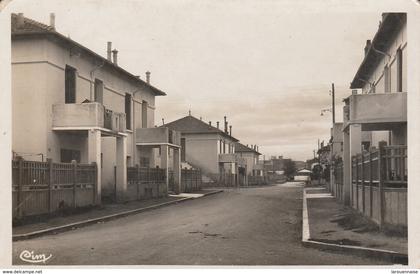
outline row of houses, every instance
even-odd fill
[[[151,72],[146,72],[145,80],[118,65],[118,50],[112,48],[112,42],[107,43],[106,58],[57,31],[55,25],[55,15],[51,14],[49,26],[18,14],[12,14],[12,59],[13,165],[13,199],[17,215],[41,214],[47,207],[50,212],[65,204],[76,206],[91,204],[99,204],[105,200],[124,201],[146,197],[157,197],[172,192],[178,193],[184,191],[183,176],[189,177],[185,170],[200,171],[199,175],[190,176],[200,182],[195,189],[201,188],[202,177],[208,185],[223,185],[234,186],[264,183],[262,168],[258,162],[260,154],[256,145],[250,146],[242,145],[232,134],[232,129],[225,116],[224,126],[212,125],[190,115],[159,127],[155,126],[156,97],[167,94],[151,84]]]
[[[323,160],[323,164],[331,167],[329,187],[334,196],[345,204],[354,208],[380,225],[386,227],[407,229],[407,91],[407,19],[405,13],[384,13],[377,31],[372,40],[367,40],[364,50],[364,57],[351,83],[352,94],[344,99],[343,116],[343,122],[335,123],[331,129],[331,138],[328,145],[320,149],[319,153]]]

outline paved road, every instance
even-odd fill
[[[383,264],[383,262],[351,255],[322,251],[316,249],[303,247],[300,242],[301,238],[302,188],[289,184],[268,187],[228,190],[222,193],[139,214],[62,233],[24,241],[13,242],[14,264],[22,264],[19,255],[24,249],[38,253],[52,254],[52,258],[46,262],[50,264],[70,265],[74,264],[101,265],[135,264],[142,265],[182,264],[197,265],[321,265],[349,264]]]

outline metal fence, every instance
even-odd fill
[[[181,192],[192,192],[201,190],[202,186],[202,177],[201,172],[200,170],[188,169],[182,169],[181,172]]]
[[[260,176],[248,175],[248,184],[249,186],[258,185],[262,185],[266,184],[266,181],[265,181],[263,176]]]
[[[332,164],[332,169],[334,177],[334,184],[332,187],[332,191],[334,195],[338,200],[343,201],[343,179],[344,181],[343,174],[343,162],[338,162],[333,165]]]
[[[127,200],[141,200],[153,198],[163,197],[167,195],[167,191],[165,169],[157,168],[141,167],[138,166],[134,167],[127,167]]]
[[[70,208],[83,207],[96,204],[97,170],[96,164],[60,163],[53,163],[50,159],[46,162],[28,161],[20,160],[12,160],[12,193],[13,217],[18,219],[28,216],[52,213],[62,209]]]

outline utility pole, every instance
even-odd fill
[[[331,93],[332,97],[332,119],[333,125],[334,127],[335,121],[335,92],[334,83],[332,83],[332,92],[331,90],[332,94]]]

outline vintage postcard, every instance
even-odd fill
[[[5,157],[6,223],[10,250],[4,252],[14,267],[54,266],[232,266],[239,267],[262,266],[419,266],[419,253],[413,249],[418,228],[415,224],[416,192],[415,140],[420,134],[415,109],[419,104],[419,36],[418,1],[224,1],[44,0],[36,1],[14,0],[3,4],[1,14],[6,56],[2,65],[11,77],[5,78],[4,103],[9,112],[3,122],[10,127],[4,134],[9,141],[4,143]]]

